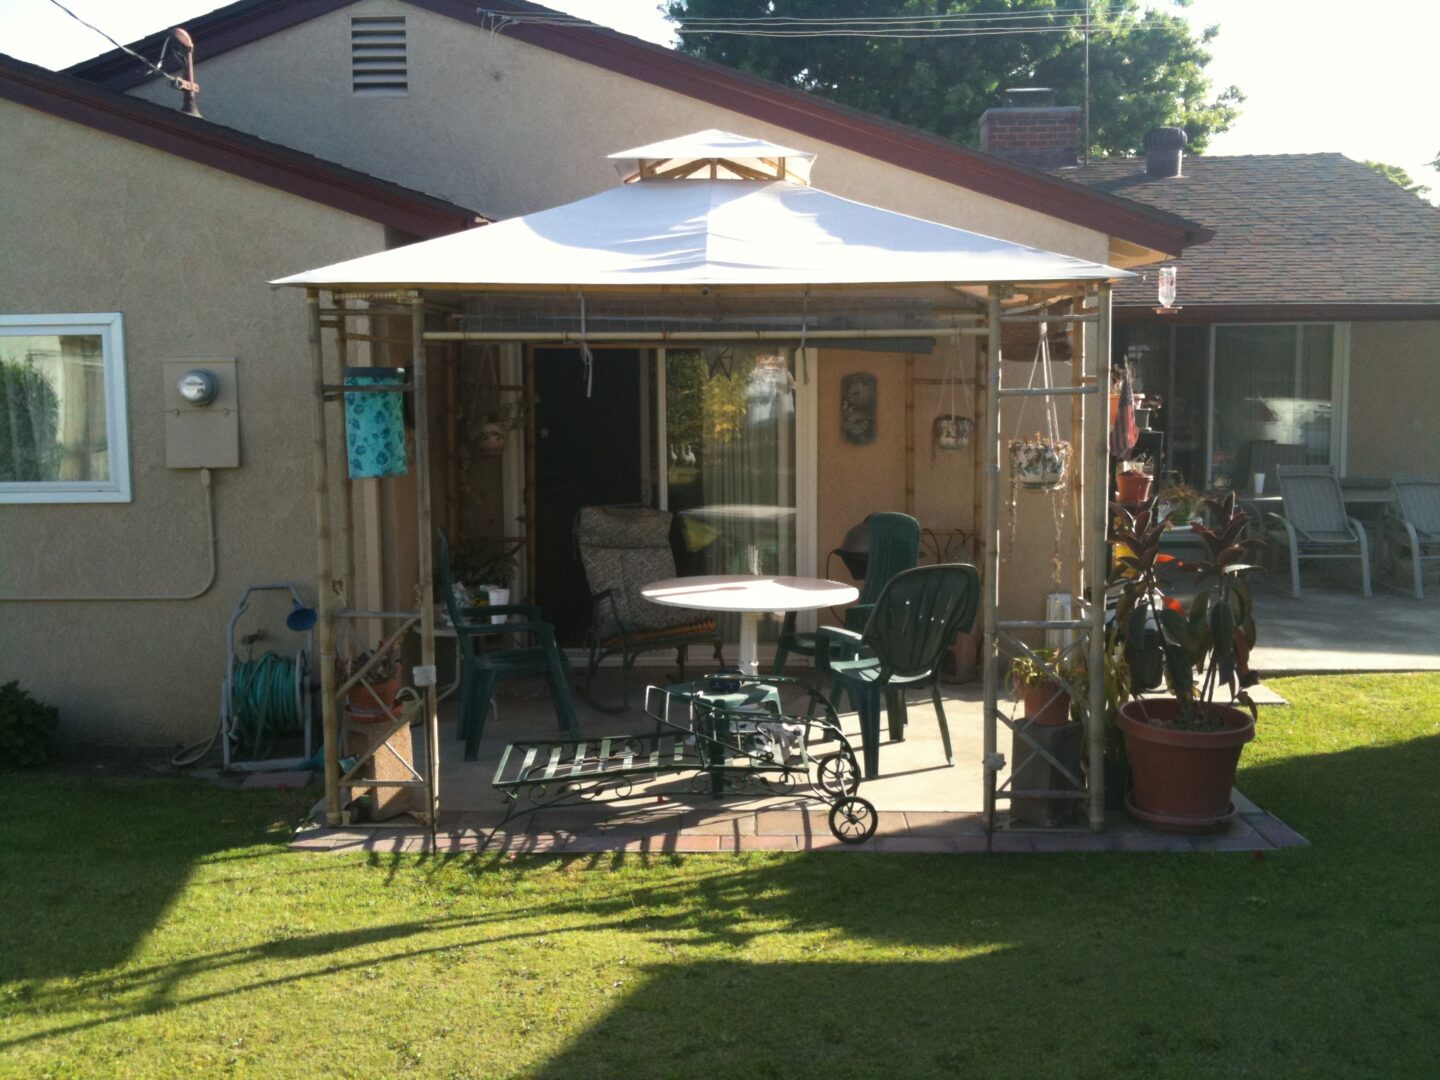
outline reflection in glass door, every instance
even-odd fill
[[[796,468],[795,384],[791,351],[778,348],[725,348],[667,351],[665,355],[665,424],[661,448],[668,508],[676,514],[682,574],[793,574],[796,570]]]

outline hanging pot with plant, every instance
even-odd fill
[[[974,427],[974,421],[969,414],[973,409],[966,378],[957,374],[958,338],[955,346],[947,356],[945,373],[941,383],[937,405],[937,414],[932,424],[932,446],[936,449],[949,452],[965,450],[969,445]],[[958,383],[964,400],[963,410],[956,410],[956,387]]]
[[[932,428],[932,438],[936,448],[943,451],[959,451],[968,448],[973,431],[974,422],[971,417],[952,414],[942,414],[935,418]]]
[[[502,404],[485,415],[476,430],[475,441],[475,451],[484,454],[497,454],[504,451],[510,432],[518,427],[525,414],[525,403],[519,398]]]
[[[1216,525],[1191,527],[1206,547],[1203,559],[1186,565],[1159,551],[1161,539],[1169,526],[1154,500],[1135,514],[1117,503],[1112,509],[1118,522],[1111,538],[1130,550],[1119,558],[1110,584],[1120,589],[1111,645],[1122,650],[1133,674],[1159,664],[1171,696],[1136,699],[1120,708],[1116,723],[1124,734],[1133,777],[1133,792],[1126,807],[1134,818],[1163,831],[1193,833],[1224,831],[1236,815],[1230,796],[1242,747],[1254,736],[1256,711],[1245,690],[1258,680],[1247,665],[1256,638],[1253,607],[1245,575],[1255,569],[1248,557],[1259,541],[1243,539],[1249,515],[1236,509],[1233,492],[1220,499],[1205,500]],[[1188,609],[1164,591],[1170,586],[1159,575],[1171,569],[1195,574],[1197,590]]]
[[[1061,488],[1064,484],[1070,456],[1070,444],[1063,440],[1056,440],[1037,433],[1033,438],[1012,440],[1009,447],[1012,472],[1021,487],[1033,491],[1051,491]]]

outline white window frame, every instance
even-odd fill
[[[123,318],[119,312],[100,313],[28,314],[0,314],[0,336],[72,335],[85,334],[99,335],[102,342],[106,435],[110,480],[95,481],[0,482],[0,504],[77,503],[127,503],[131,501],[131,490],[128,439]]]

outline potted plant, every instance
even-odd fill
[[[403,663],[393,650],[385,650],[383,642],[376,650],[367,650],[348,660],[339,661],[341,681],[346,681],[362,670],[378,651],[381,655],[365,674],[362,680],[350,688],[345,695],[346,713],[353,719],[359,718],[377,720],[386,718],[381,708],[392,710],[396,708],[403,680]]]
[[[485,539],[465,544],[457,551],[453,560],[452,568],[457,588],[464,587],[470,605],[486,604],[498,606],[510,603],[510,586],[518,567],[517,559],[501,540]],[[491,622],[504,622],[504,616],[493,616]]]
[[[971,417],[952,414],[943,414],[936,416],[932,426],[932,438],[935,446],[942,451],[957,451],[965,449],[969,445],[974,425]]]
[[[1206,551],[1202,559],[1186,564],[1160,552],[1160,541],[1169,526],[1154,500],[1135,514],[1116,504],[1113,539],[1130,549],[1118,561],[1110,583],[1121,590],[1114,623],[1117,642],[1132,673],[1134,699],[1120,708],[1116,723],[1124,734],[1135,787],[1127,807],[1134,817],[1154,827],[1172,832],[1211,832],[1225,829],[1236,813],[1229,799],[1241,750],[1254,735],[1255,708],[1245,690],[1257,681],[1247,664],[1256,637],[1251,598],[1245,576],[1255,569],[1248,558],[1257,541],[1242,539],[1249,515],[1236,509],[1234,494],[1207,501],[1215,526],[1193,526]],[[1164,591],[1170,586],[1160,575],[1173,570],[1194,574],[1196,591],[1188,609]],[[1138,696],[1158,670],[1169,693],[1160,697]]]
[[[477,429],[476,448],[480,453],[495,454],[503,451],[510,432],[518,426],[525,414],[525,402],[519,398],[503,403],[483,415]]]
[[[1153,484],[1153,466],[1149,458],[1142,455],[1131,460],[1121,462],[1116,475],[1117,502],[1137,507],[1149,500]]]
[[[1068,442],[1037,433],[1033,438],[1012,440],[1009,446],[1012,477],[1028,490],[1039,491],[1054,490],[1063,486],[1071,450]]]
[[[1200,511],[1203,504],[1203,497],[1194,487],[1181,481],[1172,479],[1160,488],[1157,501],[1157,508],[1160,515],[1169,524],[1176,527],[1187,526],[1200,518]]]
[[[1056,649],[1037,648],[1012,660],[1007,680],[1014,696],[1023,697],[1026,717],[1034,723],[1046,726],[1058,726],[1068,722],[1071,714],[1072,694],[1083,693],[1086,683],[1084,669],[1060,659]]]

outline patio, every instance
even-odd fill
[[[555,718],[543,686],[526,680],[506,684],[477,761],[464,762],[456,732],[457,708],[453,702],[442,703],[440,728],[444,807],[436,834],[439,852],[503,851],[513,853],[708,852],[809,850],[945,854],[1097,852],[1266,851],[1308,843],[1298,833],[1236,791],[1232,797],[1241,815],[1228,832],[1213,836],[1179,836],[1153,832],[1112,811],[1102,834],[1088,831],[1082,814],[1069,827],[1044,829],[1011,824],[1003,813],[989,838],[983,826],[983,705],[980,685],[945,687],[945,703],[955,751],[955,767],[946,767],[935,720],[924,707],[915,707],[906,740],[881,746],[881,777],[861,784],[860,792],[878,808],[880,823],[874,839],[858,845],[842,844],[830,834],[825,803],[805,796],[735,795],[718,800],[693,790],[690,776],[668,776],[637,787],[631,798],[518,815],[503,825],[504,800],[490,785],[504,745],[515,738],[553,738]],[[291,843],[298,850],[429,851],[428,831],[407,817],[382,824],[304,830]],[[648,731],[652,725],[641,710],[609,717],[576,700],[584,736]],[[852,712],[840,715],[847,737],[858,736],[858,717]],[[617,672],[607,669],[605,690],[618,694]],[[636,682],[661,678],[660,668],[636,673]],[[423,759],[423,727],[415,726],[416,756]]]

